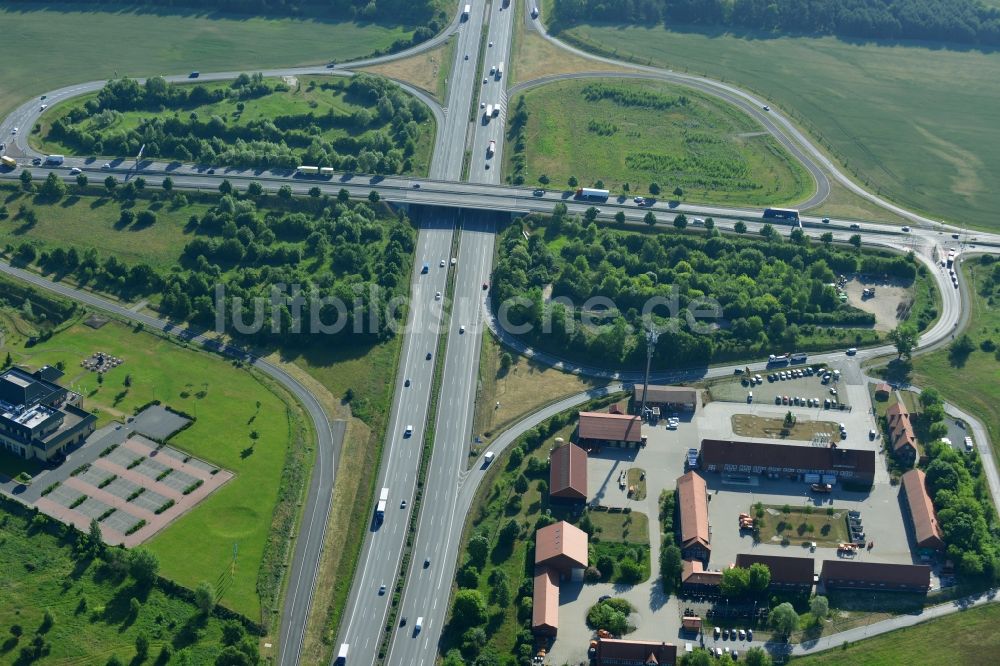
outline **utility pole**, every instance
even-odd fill
[[[640,412],[640,418],[644,419],[645,415],[646,403],[652,357],[658,337],[658,333],[654,324],[650,321],[646,336],[647,342],[647,357],[641,403]]]

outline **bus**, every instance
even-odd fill
[[[0,163],[5,167],[14,168],[18,165],[15,159],[5,155],[0,158]]]
[[[315,166],[299,166],[297,172],[301,175],[315,175],[319,174],[319,167]]]
[[[327,177],[332,177],[334,174],[334,169],[331,167],[321,167],[319,171],[320,175]]]
[[[580,188],[576,190],[576,197],[582,199],[598,199],[603,201],[607,200],[610,194],[609,190],[604,189],[586,188]]]
[[[787,222],[794,225],[799,223],[800,227],[799,211],[794,209],[772,208],[768,208],[764,210],[763,217],[765,219],[774,219]]]

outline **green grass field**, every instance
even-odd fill
[[[260,600],[255,590],[290,435],[288,406],[247,371],[235,368],[219,357],[182,348],[170,341],[112,322],[97,330],[78,323],[33,347],[0,348],[0,354],[12,353],[14,362],[32,367],[63,362],[67,370],[63,382],[84,396],[85,409],[98,411],[100,425],[132,413],[133,408],[155,399],[197,417],[196,423],[170,440],[170,444],[235,472],[236,477],[146,545],[160,557],[162,574],[192,589],[203,580],[215,581],[229,566],[234,543],[240,544],[236,575],[221,603],[256,620],[261,616]],[[96,374],[80,368],[80,361],[98,350],[123,358],[125,363],[105,374],[99,386]],[[131,376],[131,387],[123,387],[125,376]],[[256,442],[250,436],[251,430],[259,433]]]
[[[102,257],[113,254],[128,264],[145,262],[156,269],[168,269],[176,264],[183,246],[194,236],[183,229],[192,215],[202,216],[210,206],[206,204],[191,203],[180,207],[153,203],[157,216],[157,223],[146,227],[121,229],[117,225],[121,205],[111,199],[90,195],[80,196],[70,195],[55,204],[43,203],[10,185],[0,186],[0,202],[7,206],[10,218],[0,222],[0,247],[11,244],[16,246],[25,241],[38,242],[39,250],[74,247],[82,253],[86,249],[94,247]],[[21,205],[34,209],[37,219],[33,226],[17,216]],[[147,205],[144,201],[136,210],[146,209]],[[76,190],[76,186],[69,186],[70,193]]]
[[[185,663],[212,664],[220,648],[222,622],[215,617],[203,618],[193,604],[155,589],[137,589],[132,579],[119,579],[108,575],[97,560],[74,558],[70,544],[51,532],[33,527],[26,517],[0,510],[0,587],[4,595],[0,610],[0,664],[104,664],[113,654],[127,664],[136,656],[135,640],[141,634],[149,638],[149,658],[131,662],[152,664],[166,645],[175,655],[169,662],[179,664],[181,650],[192,660]],[[37,634],[50,646],[50,654],[37,662],[21,659],[21,649],[31,644]],[[133,596],[141,602],[139,614],[131,617],[129,605]],[[50,611],[54,621],[48,630],[42,630],[45,611]],[[15,624],[21,627],[23,635],[17,640],[10,631]]]
[[[994,265],[982,265],[977,261],[970,260],[962,263],[963,278],[968,280],[972,301],[970,322],[966,331],[977,348],[965,359],[956,358],[946,349],[914,357],[913,362],[913,382],[920,387],[934,386],[940,390],[946,400],[973,414],[985,424],[996,451],[1000,428],[1000,361],[995,352],[984,351],[980,346],[986,340],[1000,341],[1000,313],[995,304],[995,288],[991,284],[984,295],[984,284],[988,282]]]
[[[322,89],[324,84],[345,84],[343,77],[312,76],[288,79],[289,89],[246,100],[228,98],[216,103],[183,108],[172,113],[182,117],[194,112],[201,118],[219,117],[225,120],[229,128],[236,130],[284,116],[308,116],[324,117],[329,113],[342,117],[348,116],[363,108],[370,108],[360,104],[345,91]],[[97,97],[96,93],[77,98],[53,108],[42,116],[40,132],[32,136],[32,142],[42,153],[75,154],[81,152],[76,145],[69,145],[49,137],[48,129],[52,123],[78,109],[82,109],[87,102]],[[108,126],[99,126],[94,119],[84,120],[76,126],[92,133],[129,132],[139,127],[141,123],[164,115],[156,111],[129,111],[121,114],[120,119]],[[411,172],[424,174],[428,171],[434,136],[434,122],[430,120],[421,125],[421,130],[416,139]],[[379,123],[360,132],[349,126],[328,128],[316,131],[311,137],[323,143],[337,144],[338,140],[353,137],[358,139],[389,130],[389,125]],[[199,84],[211,91],[231,89],[230,82]],[[282,82],[278,79],[264,79],[271,87]],[[309,146],[292,145],[297,155]],[[243,112],[239,111],[238,105],[244,105]]]
[[[687,201],[744,204],[794,203],[810,195],[815,184],[804,169],[757,123],[737,109],[712,98],[684,88],[656,82],[606,80],[561,82],[526,91],[525,98],[529,116],[524,132],[527,183],[534,184],[543,173],[558,187],[564,185],[570,176],[576,176],[584,187],[601,180],[613,192],[622,192],[622,185],[629,181],[632,191],[647,192],[651,182],[658,182],[665,197],[679,185]],[[618,99],[593,99],[598,88],[626,95],[643,95],[648,101],[641,105],[621,103]],[[682,96],[688,103],[673,103]],[[508,151],[509,159],[517,151]]]
[[[5,116],[23,101],[59,87],[117,76],[136,76],[180,74],[193,70],[208,71],[253,70],[282,66],[320,64],[330,60],[343,61],[362,57],[412,35],[413,27],[326,21],[262,18],[208,14],[200,11],[137,9],[115,5],[81,11],[65,5],[21,3],[0,7],[5,53],[32,55],[7,58],[0,76],[0,116]]]
[[[989,175],[1000,172],[1000,129],[995,110],[1000,107],[1000,86],[991,84],[1000,78],[1000,53],[875,43],[852,43],[832,38],[797,38],[670,31],[661,27],[581,26],[567,30],[564,37],[613,56],[714,77],[757,92],[801,124],[863,184],[905,206],[959,224],[996,230],[997,218],[991,213],[1000,206],[1000,192]]]
[[[995,662],[993,656],[1000,647],[1000,634],[994,630],[1000,618],[1000,605],[994,604],[974,608],[887,634],[851,644],[847,649],[834,649],[817,655],[792,659],[794,664],[804,666],[830,666],[848,664],[855,666],[895,666],[899,664],[927,664],[940,663],[963,664],[987,664]]]

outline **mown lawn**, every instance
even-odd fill
[[[1000,633],[994,630],[1000,619],[1000,605],[994,604],[974,608],[887,634],[851,644],[845,649],[834,649],[817,655],[792,659],[794,664],[805,666],[817,666],[851,664],[855,666],[895,666],[899,664],[928,664],[939,663],[962,664],[986,664],[995,662],[993,658],[1000,646]]]
[[[139,587],[134,580],[109,575],[98,560],[74,558],[70,542],[58,536],[58,532],[33,527],[27,518],[0,508],[0,587],[3,591],[3,602],[0,607],[0,664],[42,663],[58,665],[81,664],[104,664],[114,654],[124,663],[154,663],[165,646],[173,653],[173,659],[157,663],[179,663],[182,650],[196,664],[213,663],[221,647],[222,623],[214,617],[204,618],[193,604],[155,589]],[[37,662],[21,658],[21,650],[36,640],[37,635],[49,646],[49,654]],[[149,640],[149,658],[136,661],[135,640],[141,633]],[[129,605],[133,597],[141,602],[137,616],[131,616]],[[46,630],[43,623],[46,610],[52,615],[53,624]],[[24,632],[19,638],[13,635],[15,624]]]
[[[794,38],[748,33],[742,36],[700,30],[672,31],[657,27],[583,25],[564,32],[563,37],[616,57],[706,75],[755,91],[809,130],[861,183],[903,205],[955,223],[995,229],[998,223],[993,211],[1000,207],[1000,193],[988,175],[1000,172],[1000,129],[995,110],[1000,107],[1000,87],[990,84],[1000,78],[1000,53],[926,46],[915,43],[853,43],[832,38]]]
[[[0,16],[6,53],[31,53],[31,57],[7,57],[0,78],[0,116],[4,116],[25,100],[59,87],[118,76],[140,76],[182,74],[192,70],[208,71],[257,70],[281,66],[300,66],[355,59],[390,46],[396,39],[410,39],[414,27],[319,20],[280,19],[210,13],[206,11],[141,7],[89,5],[85,11],[67,5],[19,3],[0,7]]]
[[[613,192],[623,192],[623,184],[630,183],[632,193],[648,193],[651,182],[659,183],[664,198],[672,198],[674,187],[681,187],[685,201],[762,205],[776,203],[793,203],[811,195],[815,184],[806,172],[759,124],[737,109],[693,90],[658,82],[614,80],[610,79],[559,82],[524,92],[529,117],[524,131],[525,183],[534,184],[545,174],[557,188],[565,186],[570,176],[576,176],[582,186],[591,186],[600,180]],[[618,94],[620,98],[598,97],[597,90]],[[510,150],[507,157],[512,158],[517,150]]]
[[[234,544],[239,544],[236,574],[221,602],[257,621],[262,613],[256,587],[265,544],[270,528],[291,427],[287,405],[249,373],[215,356],[187,349],[159,337],[112,322],[97,330],[78,323],[31,348],[20,346],[10,349],[14,362],[30,366],[65,364],[66,374],[62,381],[84,396],[85,408],[97,411],[100,425],[132,414],[134,408],[156,399],[173,408],[197,417],[195,424],[169,440],[172,445],[235,472],[236,477],[146,545],[161,558],[161,574],[193,589],[201,580],[215,581],[230,565]],[[98,350],[123,358],[125,363],[106,373],[100,385],[95,374],[80,367],[80,361]],[[131,378],[131,387],[123,386],[126,375]]]

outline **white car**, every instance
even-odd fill
[[[765,105],[762,107],[764,111],[770,111],[770,107],[767,105]]]
[[[481,102],[480,107],[480,109],[484,109],[486,105],[485,102]]]
[[[407,425],[405,429],[404,434],[405,437],[409,437],[412,435],[413,431],[413,426],[411,425]]]
[[[441,293],[439,290],[435,295],[435,300],[440,300],[441,298]]]
[[[644,198],[640,196],[636,196],[633,200],[635,204],[640,204],[644,202]]]
[[[460,334],[464,334],[465,332],[465,327],[463,324],[461,327],[460,325],[459,332]]]
[[[74,175],[79,174],[81,173],[81,169],[77,167],[74,167],[70,169],[70,175]]]
[[[40,111],[44,111],[48,106],[47,104],[42,104],[40,107]]]
[[[446,264],[445,259],[441,259],[439,263],[440,268],[441,267],[445,267]]]
[[[496,68],[495,64],[493,67],[492,65],[490,69],[490,73],[491,75],[495,74]]]
[[[407,500],[403,499],[401,502],[400,508],[404,510],[407,506]]]
[[[450,262],[452,266],[456,265],[457,261],[457,259],[458,258],[452,257]]]
[[[106,163],[103,164],[101,168],[104,170],[112,169],[111,168],[111,164],[106,162]]]
[[[493,46],[493,42],[491,40],[489,43],[489,47],[492,47]]]
[[[15,126],[12,130],[11,134],[15,136],[18,132],[18,128],[16,127]]]

